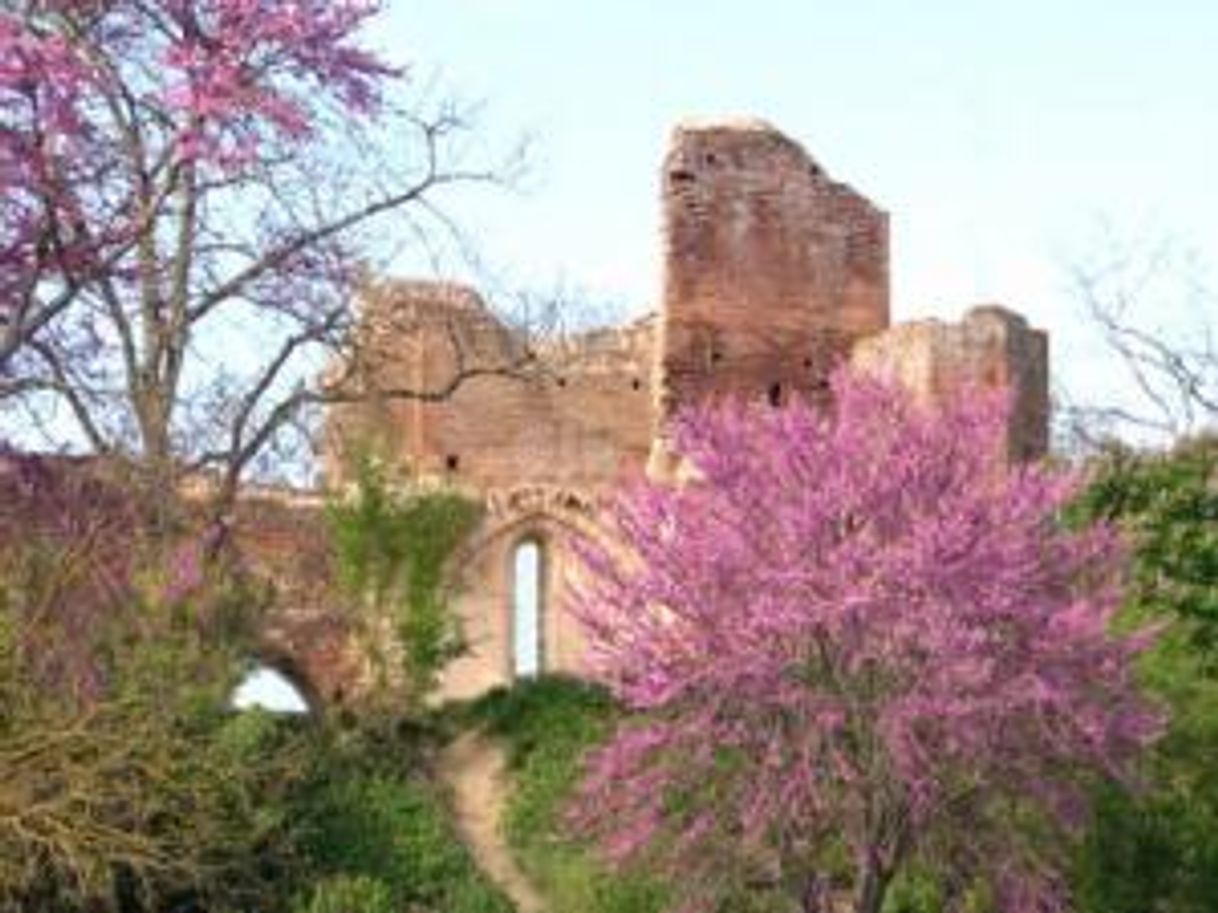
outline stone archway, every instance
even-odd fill
[[[315,713],[323,713],[358,696],[364,683],[364,667],[351,633],[350,616],[344,605],[345,598],[337,584],[337,571],[324,517],[324,500],[314,494],[287,493],[270,490],[246,491],[236,505],[232,525],[236,547],[255,579],[270,587],[267,612],[261,619],[250,661],[274,670],[292,683]]]
[[[488,492],[482,521],[449,560],[446,574],[451,606],[462,627],[469,650],[442,672],[438,698],[470,698],[514,679],[512,552],[524,540],[541,543],[544,587],[539,599],[538,672],[579,672],[583,643],[577,624],[563,609],[576,562],[570,545],[578,536],[605,543],[607,539],[596,500],[582,491],[561,486],[528,485]],[[366,682],[366,667],[351,634],[341,595],[334,589],[335,575],[317,504],[261,503],[254,522],[245,527],[244,546],[264,578],[275,581],[274,607],[261,626],[259,657],[307,692],[309,705],[324,711],[357,698]]]
[[[303,610],[286,607],[277,607],[267,618],[251,659],[252,667],[265,667],[286,679],[301,696],[312,714],[321,714],[358,696],[363,682],[362,666],[343,612],[335,607],[323,612],[313,608]]]
[[[571,545],[579,537],[602,541],[607,534],[598,522],[596,504],[584,493],[556,486],[530,485],[489,494],[485,520],[453,558],[450,575],[453,595],[452,606],[464,630],[469,650],[446,670],[441,687],[442,697],[469,698],[495,686],[509,683],[520,674],[579,671],[583,645],[577,623],[563,610],[577,563]],[[516,597],[517,549],[531,543],[538,546],[537,640],[537,669],[520,669]]]

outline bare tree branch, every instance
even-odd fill
[[[1088,320],[1123,366],[1133,394],[1124,401],[1065,405],[1072,434],[1080,440],[1121,434],[1125,429],[1139,436],[1176,437],[1211,427],[1218,421],[1218,352],[1214,345],[1215,322],[1218,318],[1218,297],[1205,285],[1194,262],[1181,256],[1177,247],[1166,241],[1127,253],[1109,238],[1109,257],[1099,265],[1070,267],[1070,280]]]
[[[0,303],[0,396],[31,416],[25,427],[63,428],[53,409],[66,403],[80,432],[60,438],[60,445],[123,453],[168,478],[190,468],[218,471],[234,483],[305,411],[351,393],[318,385],[316,358],[350,354],[354,342],[354,283],[363,264],[384,256],[387,245],[373,230],[398,217],[399,233],[437,234],[448,244],[460,236],[452,216],[442,206],[444,189],[456,184],[501,182],[502,170],[462,156],[463,116],[453,105],[394,93],[415,92],[360,46],[364,21],[376,13],[360,9],[321,14],[309,8],[291,11],[299,28],[273,29],[255,40],[204,9],[133,1],[57,6],[54,14],[29,16],[30,42],[48,40],[47,53],[60,54],[54,81],[42,69],[0,85],[0,114],[12,114],[24,169],[18,211],[0,210],[20,244],[11,248],[3,234],[3,261],[21,271],[5,279]],[[455,374],[434,389],[383,391],[382,396],[431,400],[450,395],[468,380],[485,374],[515,374],[522,365],[476,363],[454,348]],[[264,26],[256,17],[244,22],[252,35]]]

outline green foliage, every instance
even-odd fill
[[[301,830],[300,846],[309,871],[321,878],[314,890],[337,891],[330,886],[335,878],[373,879],[381,885],[397,909],[423,908],[458,913],[510,913],[510,904],[483,878],[454,832],[436,788],[423,777],[413,777],[389,763],[378,763],[364,742],[353,757],[350,746],[332,753],[317,776],[315,789],[294,807]]]
[[[371,877],[339,875],[322,880],[315,885],[307,902],[298,903],[293,913],[395,913],[399,909],[394,902],[392,892],[382,881]]]
[[[363,876],[351,876],[341,875],[325,879],[317,883],[306,901],[298,902],[292,913],[393,913],[397,910],[390,891],[380,880]]]
[[[294,735],[231,714],[227,702],[242,664],[246,633],[261,602],[250,587],[217,569],[172,594],[162,585],[171,574],[147,571],[166,550],[128,537],[116,542],[105,518],[90,517],[78,527],[64,526],[53,535],[43,527],[0,548],[0,812],[0,908],[48,911],[148,911],[189,901],[212,909],[237,908],[263,894],[267,859],[276,858],[286,836],[286,818],[270,810],[303,770]],[[136,557],[119,565],[113,556],[120,547]]]
[[[44,473],[44,501],[0,499],[0,911],[50,913],[372,913],[412,909],[465,913],[509,913],[510,905],[481,876],[450,827],[436,792],[424,775],[436,741],[425,716],[397,717],[388,704],[371,722],[336,714],[323,720],[232,709],[231,694],[248,667],[258,623],[270,590],[206,554],[199,542],[171,543],[166,527],[147,532],[130,520],[122,491],[107,483],[86,490]],[[354,568],[396,595],[401,584],[414,607],[430,600],[410,623],[440,617],[443,562],[473,515],[467,504],[444,498],[366,506],[368,522],[347,528]],[[439,623],[413,638],[415,666],[435,671]],[[96,510],[100,494],[114,497],[107,513]]]
[[[666,895],[662,885],[626,872],[610,872],[596,861],[589,849],[570,840],[563,825],[564,809],[581,776],[583,753],[609,735],[616,712],[612,702],[601,689],[569,679],[543,677],[490,693],[467,709],[468,719],[506,742],[514,782],[506,823],[508,840],[525,868],[556,911],[582,911],[586,913],[656,913],[665,908]]]
[[[1157,620],[1166,625],[1155,648],[1146,656],[1140,670],[1145,683],[1171,707],[1170,731],[1157,747],[1147,771],[1148,790],[1137,797],[1111,786],[1103,791],[1077,863],[1076,894],[1081,913],[1143,913],[1148,910],[1193,913],[1218,909],[1218,750],[1218,438],[1202,438],[1182,442],[1170,452],[1149,455],[1116,448],[1103,459],[1093,483],[1076,505],[1078,519],[1108,519],[1129,531],[1133,547],[1130,571],[1132,586],[1125,621]]]
[[[70,754],[0,785],[0,813],[25,805],[20,787],[55,789],[63,781],[90,801],[93,818],[81,816],[82,805],[65,802],[55,822],[72,841],[57,852],[64,860],[53,871],[25,845],[8,842],[0,826],[0,875],[19,890],[0,890],[0,909],[64,912],[190,910],[212,913],[312,913],[331,910],[355,913],[417,909],[462,913],[511,913],[510,903],[481,875],[453,829],[437,789],[423,774],[432,734],[419,726],[404,729],[395,740],[385,727],[277,716],[261,710],[177,714],[171,735],[163,728],[165,717],[132,712],[113,716],[103,704],[76,738],[53,742]],[[15,881],[3,865],[23,860],[34,861],[26,881]],[[148,849],[167,864],[140,868],[137,864]],[[101,778],[110,773],[123,778],[112,783]],[[111,842],[90,847],[99,836]],[[6,774],[14,768],[0,756]]]
[[[1175,617],[1186,623],[1196,647],[1203,652],[1218,652],[1218,437],[1183,440],[1171,451],[1159,454],[1145,454],[1115,446],[1102,459],[1095,478],[1074,507],[1078,517],[1087,521],[1101,519],[1118,523],[1131,533],[1135,543],[1131,571],[1130,609],[1160,617]]]
[[[26,626],[22,602],[29,594],[15,591],[13,579],[31,585],[29,577],[20,574],[0,580],[0,691],[4,696],[0,728],[0,909],[156,911],[189,900],[214,911],[237,910],[274,892],[267,881],[288,852],[290,823],[283,800],[305,770],[299,735],[259,715],[234,715],[226,704],[240,666],[241,646],[212,640],[196,623],[216,599],[235,598],[236,590],[197,596],[200,604],[191,610],[145,598],[131,616],[144,626],[135,628],[120,613],[97,642],[77,646],[93,653],[106,687],[87,699],[50,690],[30,672],[28,655],[13,632]]]
[[[403,652],[401,673],[408,703],[417,709],[433,687],[443,665],[463,649],[460,632],[447,610],[445,574],[447,560],[476,524],[480,512],[473,502],[452,491],[400,494],[391,491],[377,463],[367,456],[357,462],[357,488],[353,500],[332,502],[327,513],[343,586],[359,603],[363,612],[361,620],[366,646],[384,685],[391,677],[388,660],[380,646],[386,629],[394,631]]]
[[[939,913],[943,908],[942,893],[934,878],[913,873],[903,873],[894,882],[885,901],[884,913]]]
[[[1147,675],[1175,713],[1168,734],[1158,747],[1147,771],[1148,791],[1136,796],[1110,786],[1105,790],[1079,858],[1077,891],[1081,913],[1139,913],[1150,909],[1182,913],[1218,910],[1218,766],[1218,683],[1209,671],[1211,659],[1200,660],[1194,640],[1181,630],[1170,630],[1148,663]]]

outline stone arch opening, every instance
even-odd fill
[[[447,669],[442,689],[446,696],[473,697],[492,687],[509,684],[517,678],[514,624],[517,615],[515,601],[515,561],[519,544],[531,541],[540,543],[540,583],[536,605],[538,616],[539,673],[578,672],[582,640],[579,627],[566,612],[566,600],[575,570],[571,548],[575,541],[584,539],[611,547],[613,538],[592,511],[591,504],[580,492],[561,487],[539,485],[498,492],[488,500],[486,520],[454,556],[446,574],[457,596],[453,606],[462,622],[470,649]]]
[[[258,708],[274,714],[312,716],[320,714],[321,706],[320,697],[294,662],[279,655],[260,655],[253,656],[249,661],[245,673],[233,692],[231,702],[234,709],[243,710]]]
[[[547,560],[544,540],[535,534],[529,533],[515,541],[510,551],[511,609],[511,672],[514,679],[535,677],[543,671],[545,663],[544,636],[547,581]]]

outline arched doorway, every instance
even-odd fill
[[[545,557],[541,540],[531,537],[519,541],[514,547],[511,558],[512,584],[512,673],[514,678],[536,677],[544,668],[543,631],[543,611],[545,596]]]

